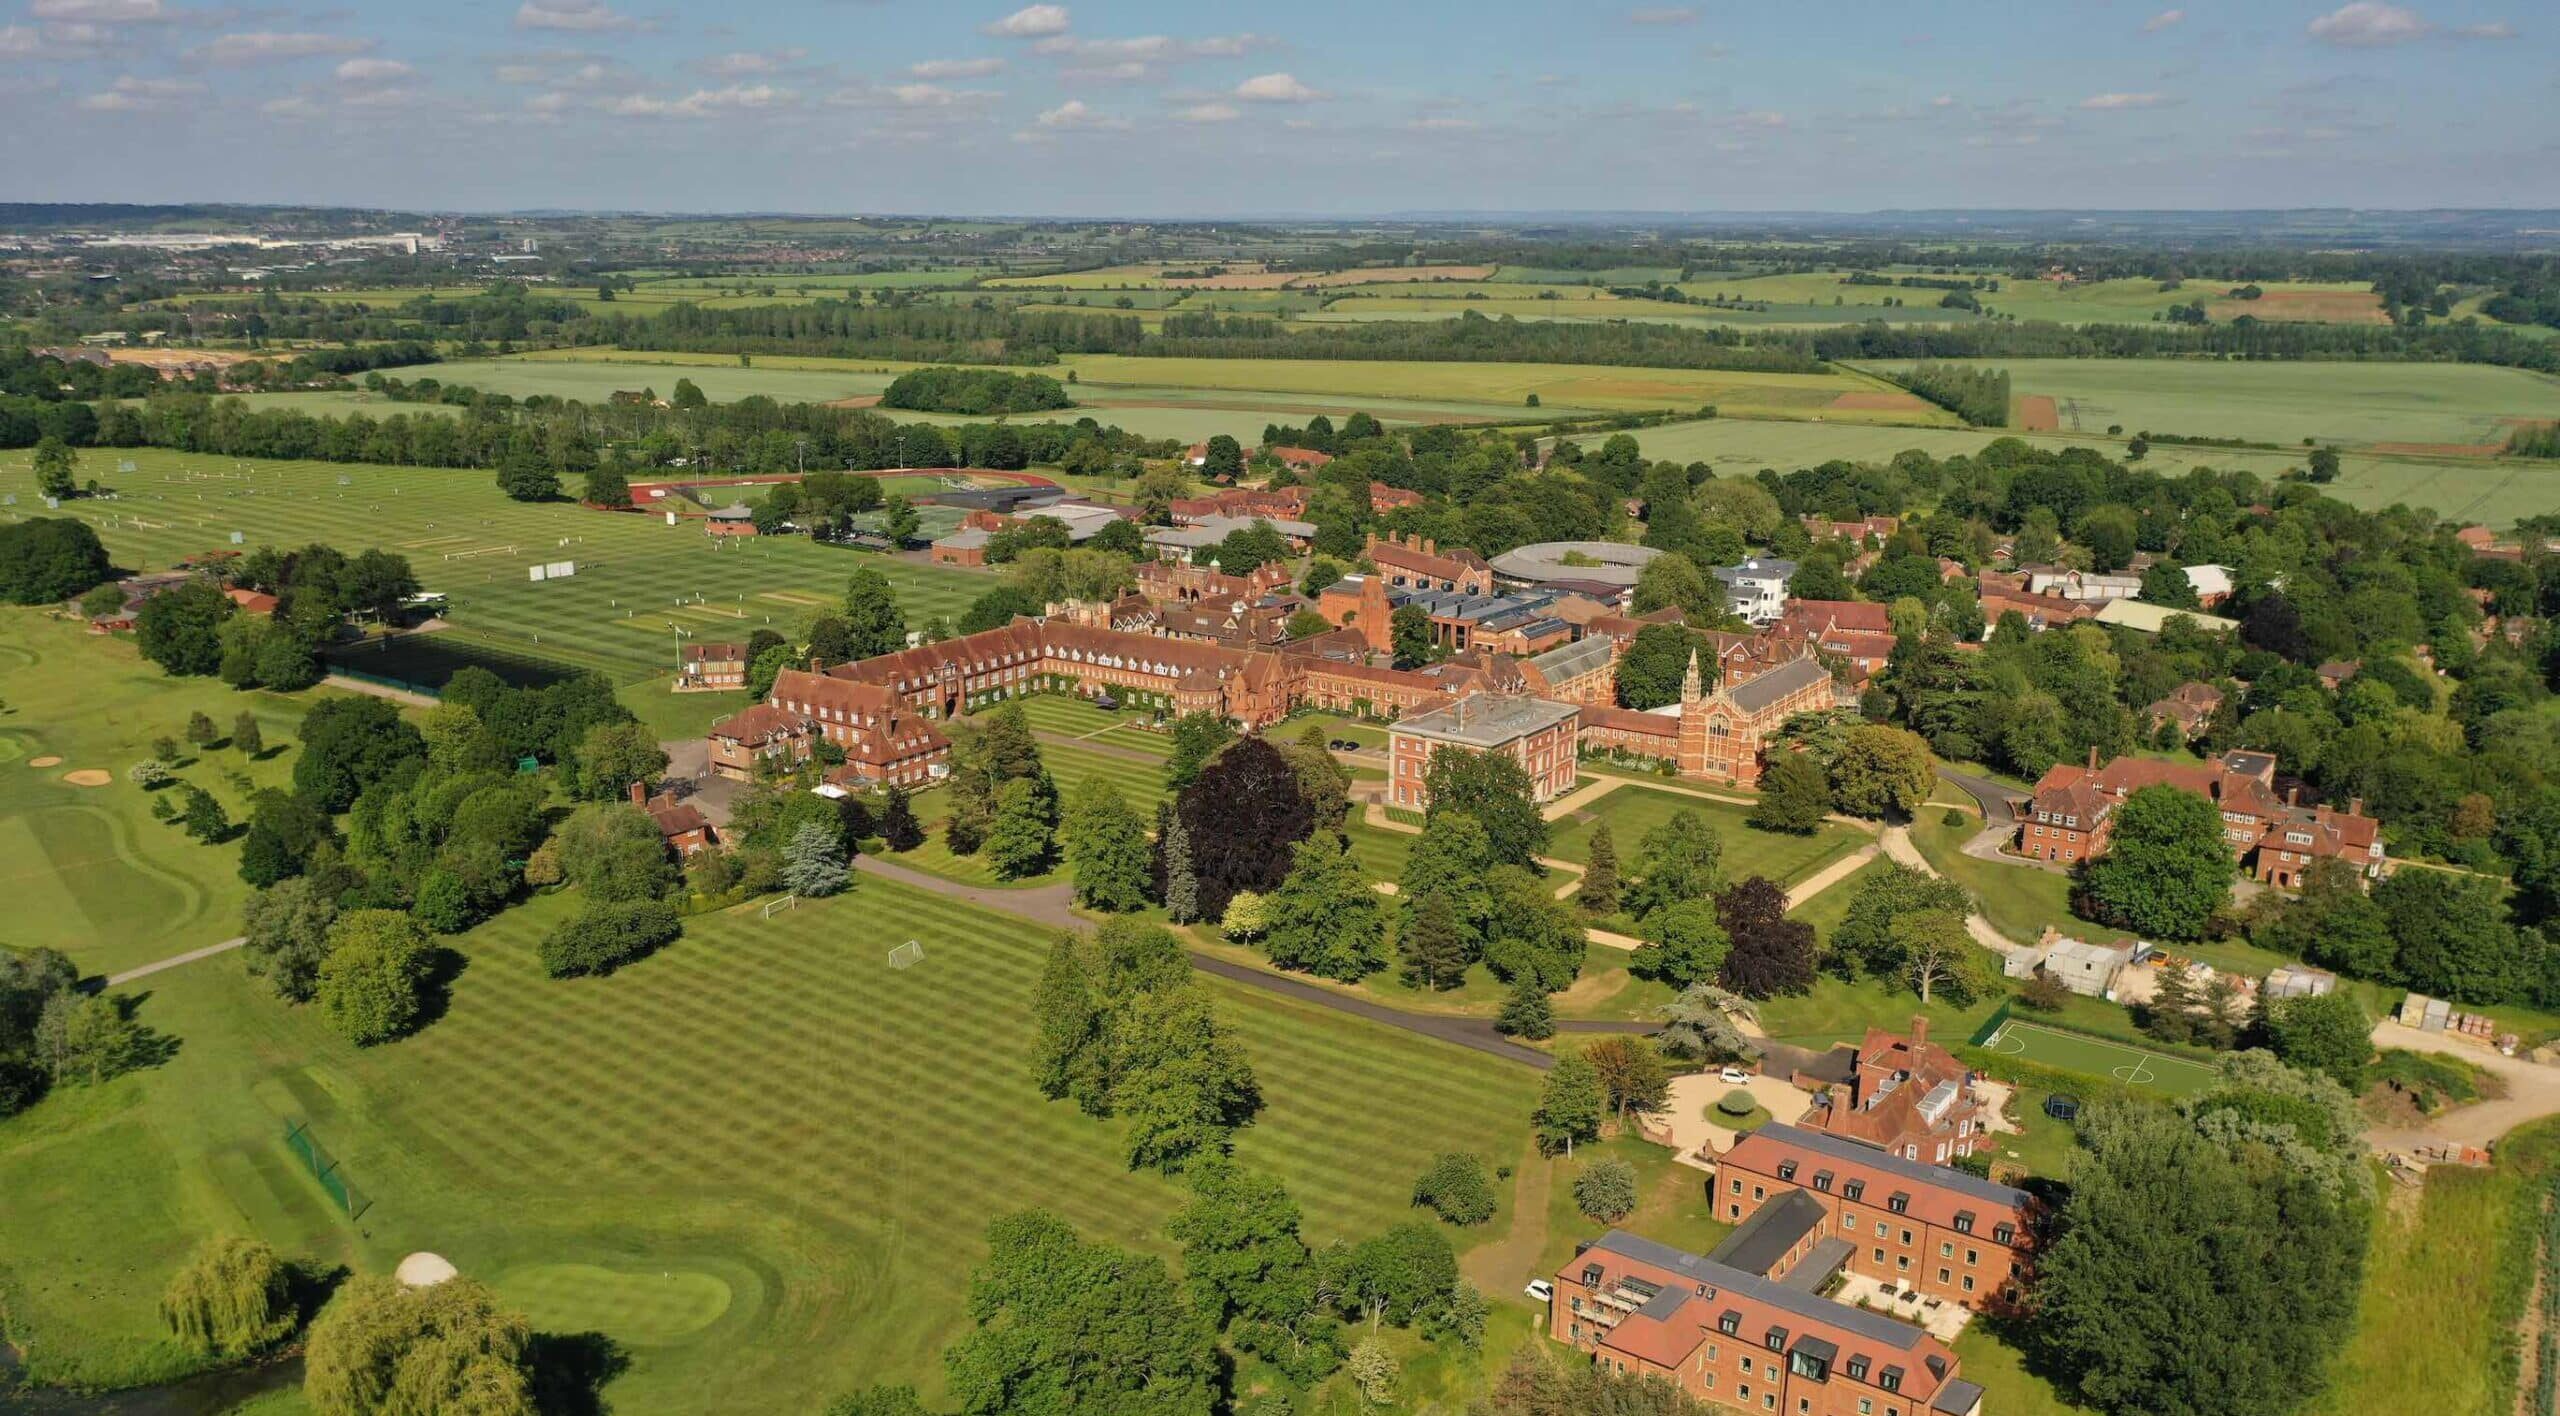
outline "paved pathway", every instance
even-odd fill
[[[1788,889],[1786,897],[1787,908],[1792,910],[1857,872],[1875,859],[1880,849],[1878,845],[1871,843],[1833,863]]]
[[[1910,840],[1907,829],[1898,825],[1886,826],[1881,833],[1880,844],[1884,854],[1895,861],[1936,878],[1940,873],[1918,850]],[[1977,942],[2003,956],[2019,951],[2022,947],[1997,930],[1979,911],[1974,911],[1966,919],[1968,931]]]
[[[234,950],[246,944],[245,935],[176,955],[107,976],[105,982],[110,988],[169,969]]]
[[[1552,1056],[1503,1037],[1487,1019],[1405,1012],[1361,999],[1336,986],[1283,976],[1194,951],[1191,962],[1199,971],[1277,996],[1321,1006],[1543,1070],[1554,1065]],[[1091,923],[1073,913],[1071,886],[1061,883],[1018,889],[994,889],[963,884],[867,855],[856,858],[855,870],[1052,927],[1081,930]]]
[[[430,708],[438,706],[440,700],[425,694],[359,679],[344,674],[332,673],[325,676],[323,682],[329,687],[363,695],[381,698],[411,707]]]

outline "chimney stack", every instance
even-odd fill
[[[645,807],[648,798],[647,783],[640,781],[634,781],[629,788],[629,798],[632,805]]]
[[[1914,1014],[1911,1022],[1910,1035],[1911,1041],[1915,1047],[1927,1043],[1928,1021],[1926,1015]]]
[[[2087,765],[2090,770],[2095,771],[2099,766],[2098,749],[2093,744],[2088,751]]]
[[[2352,817],[2359,817],[2363,815],[2362,809],[2363,801],[2360,795],[2351,799],[2347,814]]]

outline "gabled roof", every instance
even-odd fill
[[[1743,711],[1756,714],[1792,695],[1831,680],[1829,670],[1817,660],[1808,656],[1795,659],[1733,686],[1725,691],[1725,696]]]
[[[1550,686],[1594,672],[1609,665],[1615,657],[1615,643],[1605,635],[1594,635],[1548,651],[1530,659],[1528,664],[1539,672]]]
[[[2027,1192],[1988,1181],[1954,1168],[1909,1160],[1848,1138],[1773,1122],[1741,1138],[1726,1155],[1723,1162],[1753,1173],[1775,1175],[1782,1160],[1825,1161],[1846,1172],[1861,1171],[1870,1182],[1871,1201],[1898,1190],[1912,1195],[1908,1212],[1933,1224],[1949,1227],[1958,1211],[1983,1206],[2024,1214],[2035,1202]],[[1987,1238],[1993,1226],[2006,1220],[1985,1216],[1977,1230]]]

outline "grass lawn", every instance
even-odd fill
[[[151,743],[162,735],[179,739],[186,752],[174,764],[177,777],[214,795],[235,823],[246,821],[253,790],[288,785],[300,719],[322,695],[233,691],[211,678],[169,678],[142,658],[129,638],[94,637],[80,624],[28,609],[0,610],[0,889],[12,903],[12,920],[0,934],[11,946],[59,948],[87,971],[106,974],[233,937],[248,888],[237,878],[237,844],[203,845],[149,814],[153,797],[177,798],[175,784],[149,793],[125,779],[130,766],[154,755]],[[183,744],[185,724],[199,710],[213,719],[226,742],[234,719],[244,710],[256,715],[266,747],[264,759],[253,762],[226,746],[203,750]],[[103,786],[74,786],[65,776],[90,770],[109,774]],[[41,768],[30,764],[48,756],[62,760]]]
[[[2084,937],[2098,927],[2076,919],[2069,910],[2069,877],[2028,864],[1984,860],[1965,854],[1962,845],[1980,830],[1978,819],[1968,818],[1962,827],[1944,826],[1941,813],[1926,812],[1910,826],[1911,839],[1927,861],[1971,892],[1984,916],[2009,939],[2023,945],[2033,944],[2047,925]]]
[[[1984,1387],[1983,1411],[2001,1416],[2080,1416],[2095,1409],[2074,1403],[2046,1377],[2029,1370],[2025,1354],[1999,1325],[1979,1319],[1969,1325],[1952,1346],[1961,1362],[1961,1376]]]
[[[1704,818],[1722,836],[1722,872],[1728,880],[1758,875],[1785,886],[1810,874],[1865,843],[1866,837],[1850,828],[1828,823],[1810,837],[1763,831],[1747,825],[1747,808],[1704,798],[1634,786],[1620,788],[1553,825],[1549,854],[1577,864],[1587,863],[1590,837],[1602,822],[1610,826],[1622,872],[1639,873],[1642,836],[1684,810]]]
[[[174,1061],[93,1090],[72,1088],[0,1126],[0,1192],[33,1221],[0,1226],[0,1283],[14,1339],[44,1376],[114,1382],[162,1377],[185,1364],[161,1339],[153,1306],[164,1281],[199,1235],[225,1230],[266,1236],[295,1258],[380,1272],[410,1250],[435,1249],[554,1331],[601,1331],[627,1344],[633,1365],[606,1395],[623,1412],[812,1409],[835,1391],[878,1379],[940,1387],[939,1351],[965,1324],[960,1300],[988,1218],[1028,1204],[1056,1208],[1089,1237],[1167,1252],[1160,1225],[1181,1196],[1176,1182],[1122,1168],[1116,1126],[1040,1100],[1029,1084],[1030,1000],[1047,946],[1037,930],[953,901],[866,879],[848,895],[763,921],[749,911],[691,920],[686,939],[611,978],[563,983],[540,976],[533,947],[571,898],[525,905],[456,941],[467,962],[443,1015],[413,1039],[366,1051],[337,1042],[308,1010],[284,1009],[227,957],[153,978],[140,1017],[182,1042]],[[1537,1086],[1528,1069],[1214,982],[1255,1063],[1268,1105],[1238,1150],[1292,1185],[1316,1242],[1371,1232],[1405,1215],[1411,1179],[1437,1151],[1513,1154]],[[305,1118],[377,1203],[359,1226],[339,1218],[288,1161],[279,1134],[285,1117]],[[892,973],[884,951],[909,937],[924,943],[924,966]]]
[[[1677,1163],[1669,1149],[1635,1137],[1617,1137],[1578,1147],[1570,1159],[1560,1156],[1551,1160],[1548,1235],[1534,1272],[1550,1277],[1573,1255],[1575,1244],[1598,1238],[1612,1226],[1704,1256],[1735,1228],[1713,1219],[1707,1172]],[[1588,1218],[1576,1207],[1572,1191],[1574,1178],[1586,1167],[1602,1159],[1623,1159],[1635,1168],[1639,1201],[1635,1213],[1613,1224]]]

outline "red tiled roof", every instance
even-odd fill
[[[708,732],[709,736],[754,745],[798,734],[802,729],[803,718],[768,704],[755,704],[713,724]]]

